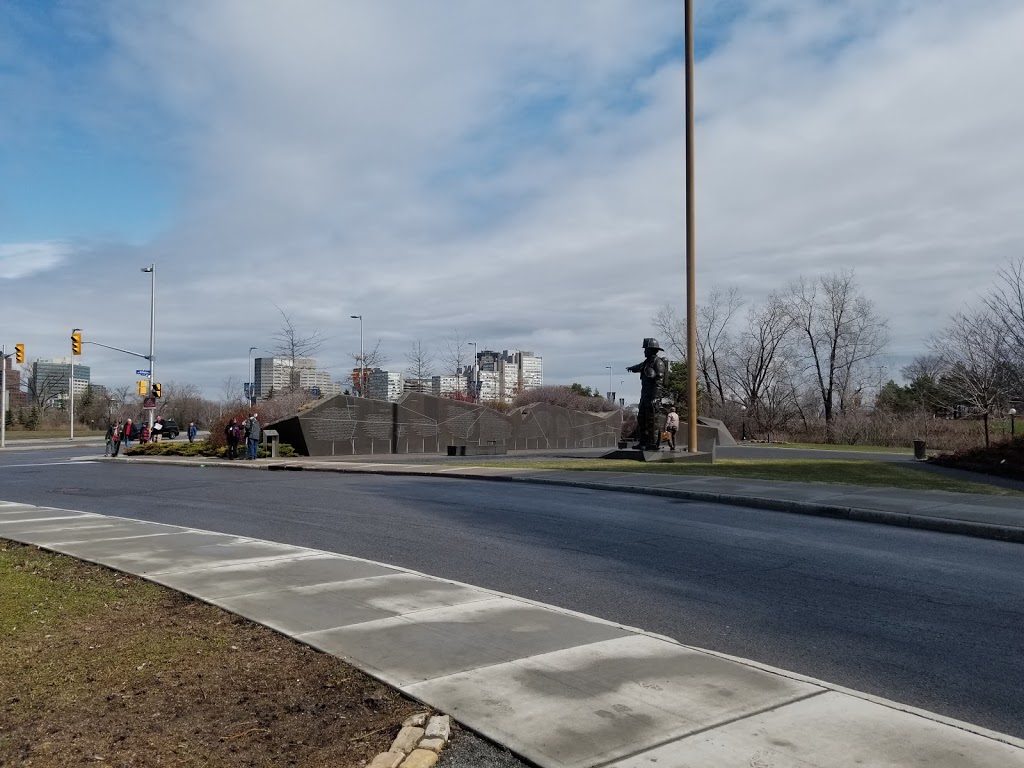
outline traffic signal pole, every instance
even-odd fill
[[[7,387],[6,378],[7,360],[6,347],[4,344],[0,349],[0,368],[2,368],[2,372],[0,372],[0,448],[6,447],[6,424],[7,402]]]
[[[151,273],[151,316],[150,331],[149,368],[150,372],[149,377],[149,388],[150,396],[154,396],[155,368],[155,289],[156,271],[154,262],[148,269],[142,269]],[[148,423],[151,434],[154,422],[155,408],[148,410]]]

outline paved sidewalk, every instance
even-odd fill
[[[1024,496],[1001,496],[812,483],[800,483],[705,476],[689,476],[632,472],[577,471],[509,468],[497,463],[415,463],[415,455],[404,461],[369,461],[309,459],[264,459],[252,461],[150,457],[103,459],[123,463],[139,462],[182,466],[295,471],[430,476],[544,484],[643,494],[901,526],[1024,543]]]
[[[1024,768],[1023,741],[784,671],[682,645],[642,631],[530,601],[373,562],[278,543],[90,513],[0,502],[0,537],[28,543],[142,576],[222,607],[345,660],[453,717],[543,767],[709,768],[713,766],[837,768],[848,766],[918,766],[932,768]]]

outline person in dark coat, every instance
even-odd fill
[[[238,448],[241,437],[241,429],[235,418],[231,418],[225,429],[225,435],[227,443],[227,459],[238,459]]]

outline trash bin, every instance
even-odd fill
[[[926,442],[922,439],[916,439],[913,441],[914,455],[915,460],[924,460],[927,458],[926,449]]]

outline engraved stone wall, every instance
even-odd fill
[[[545,404],[535,404],[504,414],[485,406],[410,392],[399,404],[343,395],[332,398],[296,415],[267,426],[280,432],[282,442],[290,443],[301,454],[314,456],[379,454],[384,453],[446,453],[448,446],[494,446],[509,450],[603,447],[613,447],[618,439],[622,422],[620,413],[598,414],[583,413]]]

